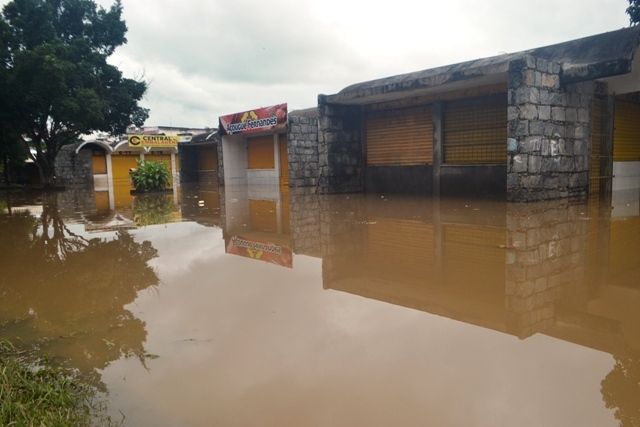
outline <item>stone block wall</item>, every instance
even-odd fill
[[[319,163],[318,192],[322,194],[335,193],[354,193],[363,191],[363,180],[364,158],[361,142],[361,113],[358,106],[326,104],[326,96],[320,95],[318,99],[319,122],[318,135],[318,145]]]
[[[364,228],[365,208],[363,195],[358,194],[353,196],[335,195],[320,195],[320,220],[323,288],[333,288],[332,283],[336,280],[342,280],[357,274],[357,269],[354,268],[353,262],[354,258],[360,258],[364,247],[363,242],[365,238]]]
[[[292,188],[290,191],[290,224],[291,236],[293,244],[293,251],[297,254],[304,254],[314,256],[321,256],[320,225],[320,197],[314,191],[312,187],[304,188]]]
[[[533,57],[526,57],[510,63],[509,71],[508,120],[508,145],[507,198],[511,201],[530,201],[580,197],[587,195],[590,145],[590,114],[594,93],[594,83],[590,82],[561,85],[561,64]]]
[[[218,142],[217,145],[217,170],[218,176],[217,175],[219,187],[220,186],[224,186],[224,174],[223,153],[222,142]]]
[[[92,153],[91,149],[81,149],[76,155],[75,150],[78,144],[73,144],[62,147],[56,158],[55,169],[57,184],[77,191],[83,189],[92,192],[94,184],[93,176]]]
[[[318,117],[289,116],[289,130],[287,139],[288,151],[289,173],[289,186],[294,187],[299,187],[316,186],[319,172],[318,139]]]
[[[198,158],[198,151],[197,147],[190,147],[185,144],[181,144],[179,147],[179,157],[180,171],[179,173],[181,182],[197,182],[199,179],[198,171],[199,167]]]
[[[509,204],[507,210],[507,241],[510,246],[506,253],[506,282],[505,287],[506,307],[510,317],[511,332],[521,338],[525,338],[554,325],[557,305],[566,295],[576,295],[578,288],[585,286],[588,249],[588,222],[583,214],[587,206],[573,204],[568,200],[523,204]]]

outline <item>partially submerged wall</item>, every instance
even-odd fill
[[[326,104],[326,96],[320,95],[318,99],[319,120],[318,137],[319,168],[318,187],[318,192],[323,194],[332,193],[346,193],[361,192],[363,188],[363,151],[361,139],[361,114],[358,106],[351,106],[331,104]]]
[[[94,182],[93,177],[92,152],[90,149],[81,149],[77,154],[75,151],[79,144],[73,144],[62,147],[55,161],[55,169],[57,184],[63,186],[77,190],[93,191]]]
[[[509,76],[508,136],[507,197],[511,201],[530,201],[580,197],[586,196],[588,189],[589,156],[590,148],[590,114],[594,93],[594,82],[576,83],[561,87],[561,65],[538,58],[526,57],[510,63]]]
[[[318,117],[313,117],[297,116],[289,115],[289,130],[287,139],[289,168],[289,187],[299,187],[316,186],[319,172],[318,135]]]

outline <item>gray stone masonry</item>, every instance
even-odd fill
[[[574,295],[587,278],[585,269],[588,244],[588,221],[584,214],[587,209],[587,205],[576,205],[567,200],[521,204],[509,204],[507,215],[507,243],[511,248],[506,251],[506,281],[505,285],[506,307],[510,317],[511,332],[521,338],[525,338],[554,325],[557,305],[565,295]]]
[[[363,191],[363,166],[364,158],[361,145],[360,124],[361,113],[358,106],[351,106],[327,104],[325,95],[319,95],[318,100],[319,121],[318,136],[318,147],[319,163],[318,192],[322,194],[337,193],[354,193]]]
[[[217,144],[217,155],[218,171],[217,169],[218,175],[218,185],[220,186],[224,186],[224,175],[223,154],[223,150],[222,146],[223,144],[221,142]]]
[[[90,149],[81,149],[76,155],[75,150],[79,144],[73,144],[62,147],[56,158],[55,168],[57,184],[78,191],[84,190],[93,191],[94,182],[93,177],[92,152]]]
[[[363,220],[365,212],[364,196],[361,194],[349,195],[319,195],[320,206],[320,226],[323,284],[324,288],[330,288],[333,281],[338,279],[342,280],[353,275],[355,271],[353,263],[354,258],[360,258],[364,247],[363,242],[365,238]]]
[[[180,167],[180,171],[179,173],[181,182],[198,182],[199,178],[198,169],[199,169],[198,158],[198,149],[194,146],[189,146],[186,144],[180,144],[179,149],[180,154],[178,157]]]
[[[289,174],[289,187],[315,187],[317,183],[319,168],[318,141],[318,117],[289,116],[289,128],[287,140],[288,150]]]
[[[324,196],[316,195],[313,187],[308,187],[304,188],[298,187],[290,188],[290,227],[293,246],[293,251],[297,254],[303,254],[313,256],[321,256],[320,217],[320,202],[319,198]]]
[[[509,63],[508,121],[508,145],[507,198],[511,201],[534,201],[582,197],[586,196],[588,188],[590,141],[590,111],[594,94],[594,82],[573,83],[563,88],[560,78],[562,72],[560,64],[529,56]]]

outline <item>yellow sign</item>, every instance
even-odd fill
[[[128,143],[129,147],[177,147],[180,140],[179,136],[151,135],[128,135]]]

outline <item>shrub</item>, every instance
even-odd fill
[[[158,191],[166,189],[171,183],[171,174],[164,163],[165,162],[147,161],[141,159],[137,160],[138,168],[130,173],[136,190],[141,191]]]

